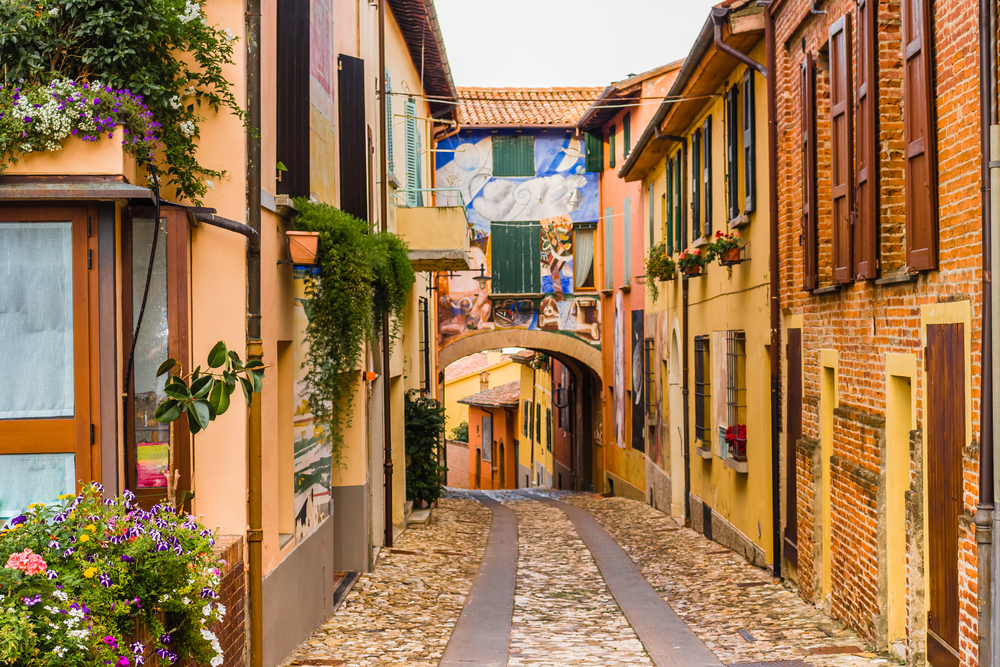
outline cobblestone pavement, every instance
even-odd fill
[[[511,507],[518,516],[518,543],[519,553],[508,667],[555,667],[567,665],[653,665],[640,641],[605,584],[592,556],[564,513],[558,509],[508,492],[486,492],[492,497]]]
[[[362,575],[335,614],[285,661],[283,666],[311,660],[343,660],[346,667],[393,664],[420,667],[438,665],[475,577],[486,546],[492,513],[476,500],[453,496],[441,498],[428,526],[402,532],[392,549],[380,551],[373,573]]]
[[[588,510],[629,555],[646,578],[696,634],[725,664],[759,661],[800,660],[819,667],[852,667],[897,664],[902,662],[869,652],[859,655],[812,655],[809,650],[817,647],[850,646],[866,648],[863,640],[815,607],[806,603],[795,593],[778,584],[764,571],[749,564],[735,552],[721,553],[725,548],[690,529],[671,530],[678,526],[669,516],[645,504],[623,498],[549,491],[545,494]],[[741,636],[740,629],[750,633],[753,642]],[[754,584],[743,588],[737,584]]]

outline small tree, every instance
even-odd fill
[[[452,439],[464,443],[468,443],[469,439],[469,425],[468,421],[463,421],[458,424],[458,426],[452,430]]]
[[[440,402],[431,398],[421,397],[416,390],[409,390],[405,398],[405,449],[408,460],[406,468],[406,488],[407,498],[417,503],[433,503],[440,497],[442,486],[442,475],[447,469],[439,463],[441,456],[441,446],[445,423],[445,412]]]

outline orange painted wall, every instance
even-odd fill
[[[470,427],[469,448],[469,488],[494,489],[515,488],[516,465],[513,442],[516,436],[516,421],[514,413],[504,408],[484,408],[477,406],[469,406]],[[483,443],[482,420],[486,415],[492,416],[492,443]],[[476,481],[477,455],[486,446],[490,447],[492,461],[479,461],[480,484],[477,488]],[[501,457],[501,441],[503,445],[503,457]],[[503,469],[503,474],[501,479],[501,465]]]

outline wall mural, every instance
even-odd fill
[[[601,341],[599,294],[576,294],[573,279],[573,222],[596,222],[598,214],[598,174],[584,172],[583,141],[563,132],[535,133],[534,149],[535,175],[531,177],[493,177],[492,134],[490,130],[464,131],[437,144],[436,187],[460,191],[439,193],[437,205],[459,205],[459,192],[469,220],[473,272],[438,274],[436,282],[438,302],[438,346],[469,335],[498,328],[518,328],[551,331],[574,336],[599,348]],[[489,283],[484,289],[474,279],[481,265],[490,276],[491,260],[490,237],[492,222],[539,221],[539,270],[542,296],[492,297]]]
[[[615,306],[613,326],[613,364],[614,382],[613,386],[615,443],[618,447],[625,447],[624,437],[625,425],[625,384],[624,371],[625,367],[624,346],[623,301],[620,289],[615,295]]]
[[[644,310],[635,310],[631,312],[632,390],[632,449],[645,453],[645,436],[646,432],[645,417],[645,385]]]

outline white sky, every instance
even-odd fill
[[[434,0],[456,86],[496,86],[519,87],[581,86],[600,87],[686,56],[716,0],[492,0]]]

